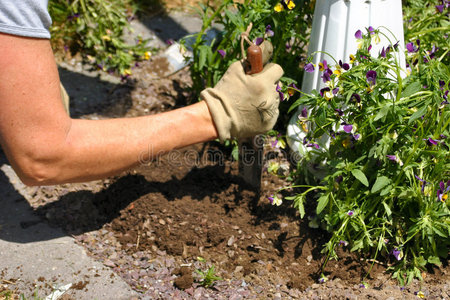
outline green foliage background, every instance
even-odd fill
[[[120,1],[116,0],[51,0],[49,4],[49,11],[53,21],[51,28],[52,42],[53,48],[62,51],[69,51],[73,54],[80,53],[87,62],[100,69],[127,77],[130,73],[130,69],[136,61],[145,59],[151,49],[146,45],[146,41],[139,39],[133,44],[129,44],[124,41],[123,35],[125,30],[130,28],[129,22],[136,14],[141,1],[131,0]]]

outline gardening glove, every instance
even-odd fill
[[[221,141],[233,138],[245,138],[264,133],[273,128],[279,114],[278,106],[279,104],[279,96],[276,90],[277,82],[283,74],[283,70],[279,65],[272,63],[267,64],[261,72],[253,75],[246,75],[244,71],[243,62],[237,61],[230,66],[224,75],[219,81],[214,88],[208,88],[202,91],[200,95],[201,100],[205,100],[210,111]]]

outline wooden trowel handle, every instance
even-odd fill
[[[247,61],[249,65],[249,66],[246,71],[247,76],[248,75],[255,74],[261,72],[263,69],[263,56],[261,48],[257,45],[253,44],[247,48]]]

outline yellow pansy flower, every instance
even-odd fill
[[[420,290],[417,294],[418,299],[419,298],[423,298],[421,299],[425,298],[425,294],[421,291]]]
[[[340,66],[339,68],[338,68],[332,72],[334,73],[333,74],[337,75],[338,79],[342,73]]]
[[[279,3],[275,5],[274,9],[276,12],[280,12],[284,10],[284,8],[282,4],[280,3]]]
[[[309,133],[308,124],[306,122],[300,121],[301,126],[303,131],[307,133],[308,131]]]
[[[144,53],[144,58],[145,60],[149,60],[152,55],[151,52],[147,51]]]
[[[347,138],[342,141],[342,143],[343,147],[347,149],[351,147],[352,145],[351,137],[349,135]]]
[[[325,91],[324,93],[324,97],[327,101],[331,100],[334,96],[333,92],[331,90],[329,91]]]
[[[288,0],[286,3],[289,10],[291,10],[295,8],[295,4],[294,1],[290,0]]]

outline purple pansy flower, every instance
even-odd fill
[[[369,70],[366,74],[367,82],[372,85],[375,85],[376,84],[377,72],[373,70]]]
[[[356,134],[354,136],[353,134],[353,138],[356,140],[359,140],[361,136],[360,134]]]
[[[255,39],[254,42],[256,45],[261,45],[264,40],[264,38],[260,37],[259,37]]]
[[[313,147],[317,149],[320,149],[320,146],[316,143],[310,143],[305,146],[309,147]]]
[[[274,197],[273,196],[269,196],[267,197],[271,205],[272,203],[273,205],[274,199]]]
[[[422,179],[416,175],[415,174],[415,178],[419,180],[422,188],[421,187],[422,194],[424,191],[426,183],[427,185],[428,183],[428,182]]]
[[[380,57],[386,58],[386,54],[387,52],[384,47],[383,47],[380,53]]]
[[[351,210],[347,212],[348,217],[349,216],[353,216],[354,215],[354,211]]]
[[[369,26],[368,31],[371,33],[369,34],[374,34],[375,32],[374,28],[371,26]]]
[[[448,98],[449,90],[448,90],[444,93],[443,98],[446,100],[441,103],[445,104],[448,104],[448,100],[447,102]]]
[[[288,87],[287,91],[289,95],[289,96],[293,96],[298,89],[298,87],[294,84],[296,83],[291,83]]]
[[[331,80],[331,75],[333,74],[331,70],[330,69],[326,69],[323,73],[324,74],[320,77],[322,78],[324,83],[325,83]]]
[[[304,70],[309,73],[310,73],[314,72],[315,68],[313,64],[311,63],[309,63],[305,65]]]
[[[340,246],[347,246],[348,244],[348,242],[343,240],[340,240],[339,243]]]
[[[326,88],[322,88],[319,92],[322,97],[324,96],[325,92],[331,91],[330,90],[330,88],[328,87],[324,87]]]
[[[278,83],[276,87],[276,91],[277,91],[279,95],[280,101],[283,101],[284,99],[284,93],[283,93],[279,84]]]
[[[76,13],[67,17],[67,20],[70,21],[74,20],[80,17],[80,14],[78,13]]]
[[[439,201],[444,202],[448,199],[448,194],[450,190],[450,181],[449,179],[445,185],[443,181],[442,180],[439,184],[439,188],[437,192],[437,196]]]
[[[329,70],[328,65],[326,60],[323,60],[323,61],[319,63],[319,70],[322,71],[326,71],[328,68]]]
[[[342,109],[337,108],[336,110],[335,108],[335,112],[336,112],[338,116],[343,116],[344,113]]]
[[[431,138],[427,138],[429,139],[425,139],[429,145],[437,145],[439,141]]]
[[[221,58],[225,58],[226,54],[226,51],[222,49],[220,49],[216,51],[223,57]]]
[[[391,252],[391,253],[399,262],[402,258],[402,251],[397,248],[394,248]]]
[[[409,53],[414,53],[418,51],[420,47],[420,40],[418,39],[416,40],[417,48],[416,45],[415,46],[413,42],[408,43],[406,46],[407,49]]]
[[[362,31],[361,30],[357,30],[355,33],[355,38],[360,39],[362,39]]]
[[[396,155],[386,155],[387,158],[392,161],[396,162],[397,160],[397,159]]]
[[[443,13],[444,8],[444,4],[440,4],[442,5],[437,5],[435,6],[438,11],[438,12]]]
[[[357,103],[360,103],[361,102],[361,98],[359,94],[355,93],[353,93],[350,99],[352,99],[356,100]]]
[[[440,49],[434,45],[433,45],[431,50],[428,50],[427,53],[430,58],[430,59],[434,59],[436,52]],[[428,59],[425,55],[424,58],[424,62],[428,62]]]
[[[350,69],[350,65],[347,63],[343,63],[342,60],[339,60],[339,66],[345,70],[346,70],[346,71]]]
[[[306,107],[304,107],[301,111],[301,115],[303,118],[307,118],[308,116],[308,111]]]
[[[274,32],[271,28],[271,25],[267,25],[265,31],[265,32],[268,37],[270,37],[274,36]]]
[[[353,125],[347,124],[346,123],[343,127],[343,128],[346,133],[351,133],[351,132],[353,129]]]

